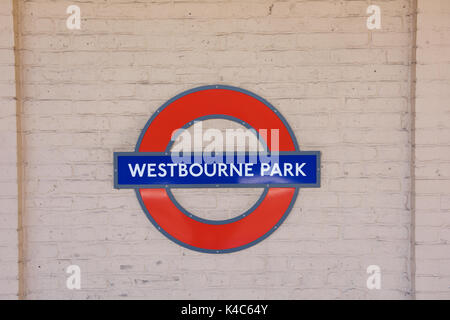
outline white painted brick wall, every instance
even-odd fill
[[[27,298],[335,298],[410,298],[409,261],[409,175],[408,118],[410,39],[410,0],[378,0],[383,10],[383,30],[369,32],[366,27],[368,1],[147,1],[70,1],[80,5],[82,12],[82,31],[69,31],[65,27],[67,1],[34,0],[22,2],[23,42],[25,163],[27,264],[25,269]],[[143,126],[156,108],[179,92],[196,86],[219,83],[243,87],[265,97],[280,110],[294,129],[302,150],[321,150],[323,154],[322,189],[302,190],[289,218],[275,234],[255,247],[234,254],[206,255],[186,250],[169,241],[149,223],[131,190],[114,190],[112,182],[112,155],[114,151],[132,151]],[[82,268],[82,291],[68,291],[65,286],[65,267],[76,263]],[[383,275],[382,291],[369,291],[366,287],[366,267],[372,264],[380,265]],[[223,208],[223,197],[211,191],[207,209]],[[205,210],[203,206],[194,204],[192,209]],[[228,202],[234,199],[231,190]]]
[[[82,31],[69,31],[65,27],[67,1],[34,0],[20,1],[24,111],[23,120],[25,175],[25,298],[395,298],[411,298],[410,259],[410,119],[411,0],[377,0],[382,10],[382,30],[368,31],[365,25],[368,1],[317,0],[313,1],[147,1],[116,0],[86,2],[74,0],[82,9]],[[275,234],[255,247],[233,254],[211,256],[182,249],[162,236],[146,219],[132,191],[112,189],[112,152],[131,151],[146,120],[165,100],[186,89],[213,82],[241,86],[266,98],[282,112],[296,133],[301,149],[323,151],[322,189],[302,190],[289,218]],[[450,269],[448,216],[450,208],[449,111],[449,3],[445,0],[419,0],[415,137],[416,278],[415,285],[417,298],[449,298]],[[16,298],[18,290],[17,249],[17,155],[12,8],[9,0],[0,4],[0,127],[2,152],[0,159],[0,298]],[[175,192],[176,196],[187,209],[209,218],[229,217],[253,205],[259,190],[227,190]],[[65,268],[72,263],[82,266],[82,291],[67,291]],[[382,269],[382,291],[366,290],[366,268],[375,263]]]
[[[0,243],[0,299],[17,299],[18,291],[18,242],[17,229],[18,217],[17,196],[18,192],[17,181],[17,153],[16,104],[15,100],[16,94],[15,81],[14,37],[12,7],[12,1],[8,0],[3,0],[0,4],[0,139]]]
[[[417,299],[450,299],[450,193],[450,89],[450,1],[443,0],[419,1],[417,65],[416,144],[416,224],[416,283]]]

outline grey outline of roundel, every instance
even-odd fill
[[[294,133],[286,120],[279,111],[263,98],[247,90],[236,87],[225,85],[210,85],[206,86],[202,86],[187,90],[171,98],[155,111],[142,130],[135,148],[135,152],[139,152],[139,148],[143,138],[153,120],[158,116],[160,112],[175,101],[189,94],[200,91],[215,89],[221,89],[235,91],[251,96],[261,102],[273,111],[283,123],[289,133],[294,145],[296,151],[300,151],[297,140]],[[229,249],[218,250],[201,248],[189,245],[175,238],[166,231],[160,227],[150,214],[145,205],[139,192],[139,188],[135,188],[135,192],[142,209],[152,224],[165,236],[170,240],[181,246],[194,251],[213,254],[230,253],[246,249],[253,246],[269,237],[285,220],[288,216],[297,199],[300,187],[295,187],[295,191],[292,199],[288,207],[278,222],[267,232],[259,238],[242,246]],[[255,208],[264,200],[269,188],[265,188],[265,190],[255,205],[241,215],[229,220],[238,219],[235,221],[242,219],[244,213],[247,216],[252,213]],[[173,202],[184,215],[187,211],[176,202]],[[174,198],[170,191],[170,187],[165,189],[172,201],[171,195]],[[171,148],[172,140],[166,149]],[[193,122],[195,119],[188,121],[188,124]],[[220,223],[208,223],[211,224],[224,224],[219,222]],[[218,222],[213,220],[207,220],[209,221]],[[238,121],[243,124],[242,120]],[[192,218],[188,213],[188,217]],[[203,219],[198,217],[198,219]]]

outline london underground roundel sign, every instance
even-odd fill
[[[254,245],[263,240],[276,230],[287,217],[295,202],[300,187],[320,187],[320,151],[301,152],[293,132],[284,118],[269,102],[250,92],[239,88],[219,85],[201,87],[186,91],[169,100],[156,111],[148,121],[139,138],[134,152],[114,152],[114,180],[115,188],[134,188],[145,213],[154,226],[170,239],[180,245],[193,250],[210,253],[225,253],[241,250]],[[216,153],[208,160],[200,153],[185,153],[180,157],[172,153],[173,133],[182,128],[187,128],[199,121],[214,118],[226,119],[238,122],[255,132],[265,132],[276,129],[278,134],[277,141],[267,135],[257,135],[261,142],[266,147],[265,152],[231,152]],[[265,190],[255,205],[247,211],[232,219],[220,221],[201,219],[180,206],[172,194],[171,188],[197,188],[261,187]]]

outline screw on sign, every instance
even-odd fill
[[[170,239],[180,245],[193,250],[209,253],[228,253],[248,248],[263,240],[276,230],[287,217],[295,202],[300,187],[320,187],[320,151],[301,152],[293,132],[284,118],[269,102],[251,92],[235,87],[216,85],[196,88],[177,95],[159,108],[148,121],[139,138],[134,152],[118,152],[114,154],[114,180],[115,188],[134,188],[143,210],[154,226]],[[250,152],[224,152],[222,156],[216,154],[213,162],[203,163],[201,154],[193,153],[183,156],[181,161],[170,152],[173,140],[172,134],[181,128],[190,127],[194,122],[216,118],[236,121],[258,132],[270,129],[278,129],[279,140],[272,143],[271,139],[259,136],[261,143],[265,145],[266,151],[255,154]],[[171,188],[234,187],[238,188],[255,187],[263,187],[264,191],[255,205],[247,211],[235,218],[221,221],[202,219],[189,212],[179,205],[171,192]]]

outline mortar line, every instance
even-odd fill
[[[418,0],[412,0],[412,10],[411,39],[412,43],[411,48],[410,84],[410,178],[411,182],[410,189],[410,204],[411,216],[410,231],[411,235],[410,244],[410,267],[411,295],[412,299],[416,299],[416,238],[416,184],[415,169],[416,147],[416,141],[415,137],[416,131],[416,97],[417,75],[417,48],[418,4]]]
[[[18,243],[18,299],[21,300],[25,299],[25,269],[24,265],[25,259],[25,248],[23,225],[24,199],[24,171],[23,152],[22,107],[22,71],[20,49],[21,51],[21,38],[20,7],[19,0],[12,0],[13,8],[14,49],[15,69],[16,108],[16,122],[17,154],[17,182],[18,194],[17,198],[18,204],[18,223],[17,227]]]

